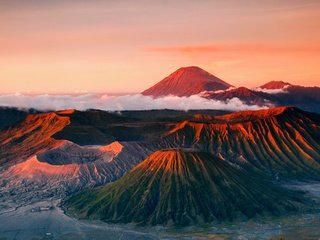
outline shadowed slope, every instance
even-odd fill
[[[13,107],[1,107],[0,105],[0,131],[6,129],[15,125],[19,123],[29,114],[37,112],[36,110],[30,109],[20,109]]]
[[[81,218],[101,219],[110,222],[133,222],[141,224],[164,224],[185,225],[223,220],[231,220],[238,217],[252,217],[257,214],[268,213],[277,214],[296,209],[300,200],[292,192],[272,186],[268,183],[251,177],[238,168],[207,153],[178,150],[162,150],[154,153],[119,180],[107,186],[71,197],[65,204],[66,209],[70,212]]]
[[[162,121],[143,119],[143,120],[132,117],[127,117],[115,112],[108,112],[100,110],[88,110],[86,111],[76,111],[68,115],[70,118],[71,123],[62,130],[56,133],[53,137],[56,139],[63,139],[71,141],[80,145],[103,145],[111,143],[115,141],[141,141],[145,140],[156,139],[169,128],[167,121]]]

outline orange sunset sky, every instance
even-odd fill
[[[320,85],[320,0],[270,0],[182,1],[132,1],[94,0],[90,1],[52,0],[0,0],[0,77],[2,93],[23,92],[46,93],[73,93],[78,91],[97,92],[138,92],[151,86],[178,68],[184,66],[196,65],[210,72],[235,86],[255,87],[272,80],[281,80],[308,86]]]

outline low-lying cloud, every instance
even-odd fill
[[[7,106],[21,108],[32,108],[40,110],[52,110],[75,109],[79,110],[98,109],[109,111],[134,110],[168,109],[184,110],[197,109],[212,109],[236,111],[243,110],[252,110],[264,108],[256,105],[247,105],[237,98],[233,98],[226,101],[211,100],[202,97],[198,95],[194,95],[189,97],[167,96],[159,98],[152,98],[152,97],[139,94],[117,96],[104,94],[92,94],[70,95],[51,95],[47,94],[41,95],[13,94],[7,94],[5,95],[0,95],[0,106]]]
[[[255,91],[262,92],[270,94],[288,93],[287,88],[291,85],[287,85],[282,88],[278,89],[270,89],[258,88],[252,89]]]

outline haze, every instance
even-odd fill
[[[216,75],[231,84],[237,86],[255,87],[272,80],[281,80],[307,86],[320,85],[320,2],[315,0],[303,1],[293,0],[271,1],[173,1],[63,1],[35,0],[31,1],[4,0],[0,2],[0,77],[2,93],[23,92],[48,93],[99,92],[139,92],[151,86],[178,68],[184,66],[196,65]]]

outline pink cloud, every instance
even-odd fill
[[[316,45],[315,46],[311,45],[306,46],[298,45],[286,45],[274,44],[252,43],[223,44],[218,43],[216,44],[208,44],[192,45],[170,46],[160,46],[150,47],[145,50],[151,52],[164,53],[193,54],[205,54],[216,53],[237,52],[242,52],[263,53],[286,52],[320,52],[320,47]]]

